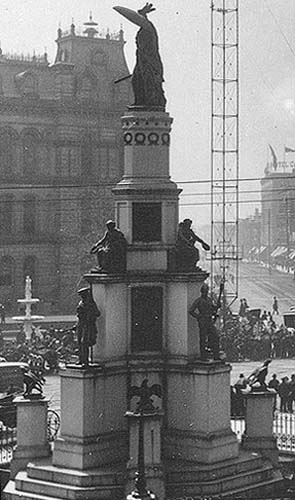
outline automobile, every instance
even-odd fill
[[[283,313],[284,325],[288,328],[295,328],[295,306],[292,306],[288,311]]]

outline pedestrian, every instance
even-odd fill
[[[295,399],[295,374],[291,374],[291,379],[289,383],[289,387],[290,391],[289,393],[287,406],[290,413],[293,413],[293,406]]]
[[[245,399],[244,395],[243,390],[247,388],[247,380],[242,372],[234,386],[236,392],[235,396],[235,401],[236,405],[235,407],[237,416],[244,416],[245,414]]]
[[[272,307],[273,311],[273,315],[275,315],[275,314],[279,315],[279,311],[278,300],[276,296],[274,296],[273,299],[273,305]]]
[[[245,297],[243,300],[245,313],[247,313],[248,309],[249,311],[249,306]]]
[[[247,388],[247,380],[243,373],[241,373],[237,381],[234,386],[238,391],[240,391]]]
[[[267,314],[266,310],[264,310],[262,315],[261,316],[261,321],[266,321],[267,319]]]
[[[240,299],[240,302],[239,313],[238,313],[240,317],[243,317],[244,315],[244,308],[243,299]]]
[[[276,374],[273,374],[271,379],[268,384],[268,388],[276,391],[276,394],[273,409],[275,412],[277,405],[277,394],[279,389],[280,383],[278,379]]]
[[[278,389],[278,393],[280,398],[280,411],[283,412],[287,412],[288,410],[288,399],[290,392],[289,378],[286,376],[284,377],[283,377]]]
[[[274,389],[277,393],[280,385],[279,379],[278,381],[277,376],[276,374],[275,374],[273,374],[271,379],[268,384],[268,388],[273,389]]]
[[[0,304],[0,314],[1,324],[5,324],[6,320],[6,317],[5,308],[3,304]]]

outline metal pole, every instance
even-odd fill
[[[268,251],[268,266],[269,274],[271,274],[270,256],[271,237],[271,232],[270,215],[270,209],[268,209],[268,219],[267,223],[268,231],[268,239],[267,243]]]
[[[287,269],[289,272],[289,263],[290,245],[290,240],[289,221],[289,202],[288,195],[287,193],[286,200],[286,235],[287,253]]]

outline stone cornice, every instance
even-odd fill
[[[196,272],[184,273],[179,273],[164,271],[163,272],[147,271],[139,272],[141,271],[130,271],[120,274],[106,274],[97,272],[84,274],[84,278],[91,284],[104,284],[123,283],[127,284],[150,283],[166,283],[177,282],[181,283],[189,282],[202,283],[208,278],[209,274],[207,271],[197,270]]]

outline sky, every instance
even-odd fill
[[[284,145],[295,149],[295,0],[240,0],[239,12],[240,96],[240,217],[246,217],[254,213],[255,207],[260,208],[259,181],[246,181],[242,179],[263,178],[265,165],[270,159],[268,143],[274,148],[279,160],[283,160]],[[153,3],[157,10],[149,15],[158,32],[161,57],[164,65],[165,89],[167,100],[167,110],[174,119],[172,132],[171,153],[171,176],[183,189],[180,202],[180,216],[192,218],[196,226],[210,223],[210,120],[211,116],[210,99],[211,78],[210,71],[210,45],[211,41],[210,12],[211,0],[158,0]],[[0,39],[3,53],[31,53],[42,54],[46,48],[50,63],[54,61],[56,47],[55,40],[58,26],[68,30],[73,18],[77,28],[88,20],[90,10],[101,31],[106,28],[118,32],[122,23],[126,42],[125,53],[130,70],[134,68],[136,27],[123,18],[111,8],[118,3],[113,0],[1,0]],[[146,1],[123,0],[119,5],[136,10],[142,7]],[[182,180],[193,182],[182,184]]]

